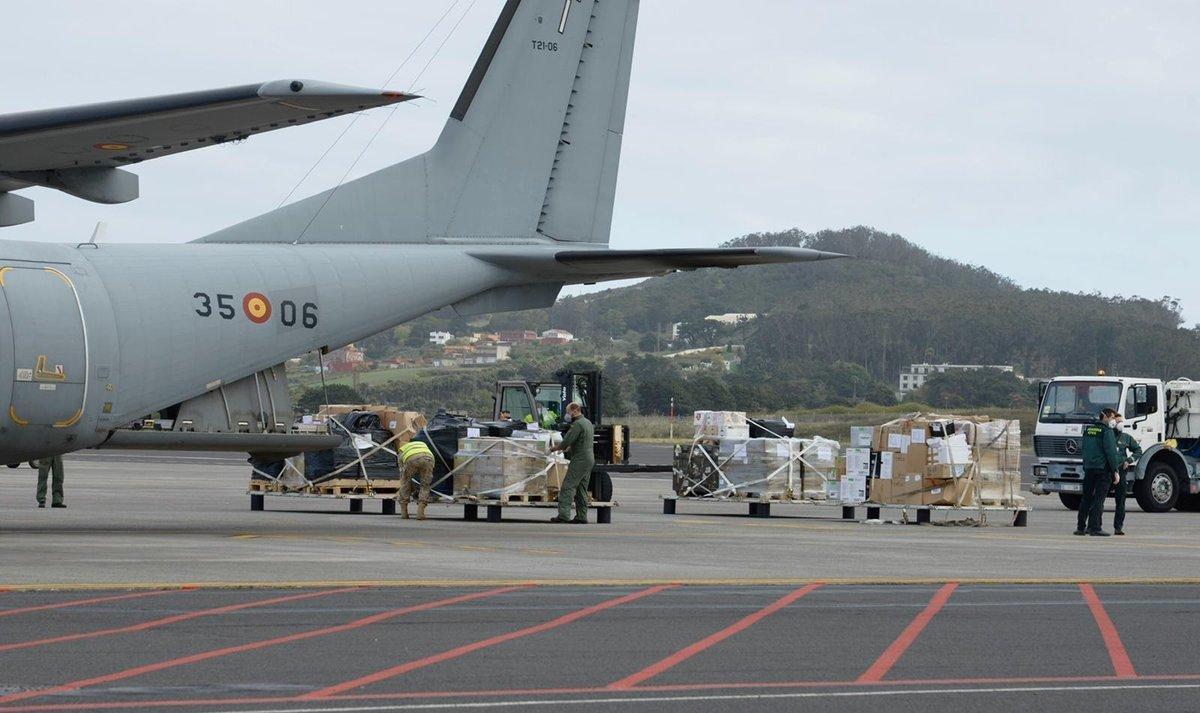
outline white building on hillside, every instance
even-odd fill
[[[709,315],[705,317],[705,321],[711,321],[720,323],[724,325],[733,326],[757,319],[758,315],[754,313],[727,313],[719,315]]]
[[[560,340],[564,342],[570,342],[575,340],[575,336],[571,333],[565,330],[559,329],[548,329],[540,334],[543,340],[549,339],[552,340]]]
[[[429,342],[436,345],[443,346],[445,345],[455,337],[452,333],[440,331],[429,332]]]
[[[913,364],[907,369],[901,371],[899,377],[899,394],[901,399],[922,387],[931,375],[955,371],[977,371],[985,369],[992,369],[1008,373],[1015,373],[1015,368],[1010,365],[966,365],[921,363],[923,364]]]

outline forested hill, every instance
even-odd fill
[[[669,329],[672,323],[702,320],[705,315],[732,312],[755,312],[766,316],[736,336],[747,344],[747,361],[758,365],[844,362],[861,366],[882,383],[894,383],[900,367],[915,362],[1014,364],[1026,375],[1041,376],[1108,369],[1116,373],[1200,377],[1200,332],[1182,327],[1178,304],[1169,299],[1123,298],[1020,288],[1010,280],[985,269],[938,257],[898,236],[860,227],[837,231],[754,234],[728,242],[728,246],[795,246],[845,253],[856,259],[805,264],[764,266],[737,270],[704,270],[652,279],[634,286],[561,300],[551,313],[553,325],[584,335],[627,336],[631,331],[646,334]]]

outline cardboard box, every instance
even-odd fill
[[[973,507],[977,505],[974,494],[975,485],[972,479],[962,478],[944,479],[923,478],[923,500],[922,504],[927,505],[967,507]]]
[[[871,427],[850,427],[850,439],[848,447],[857,448],[870,448],[877,451],[880,449],[874,447],[874,435],[875,429]]]
[[[519,495],[533,495],[549,497],[560,488],[567,466],[566,460],[560,456],[547,453],[548,444],[532,439],[483,438],[460,438],[458,452],[455,458],[454,495],[473,495],[491,499]]]
[[[1010,474],[981,475],[979,481],[980,498],[985,505],[1019,506],[1024,504],[1024,498],[1021,491],[1021,481],[1019,473]]]
[[[401,444],[407,443],[427,425],[427,421],[422,413],[388,408],[379,412],[382,427],[398,437],[396,443]]]
[[[897,475],[889,479],[878,478],[872,479],[871,484],[870,500],[881,504],[904,505],[919,505],[923,503],[922,492],[922,485],[923,477],[919,475]]]
[[[745,412],[721,411],[698,411],[693,414],[697,437],[702,436],[725,439],[744,438],[749,438],[749,425]]]

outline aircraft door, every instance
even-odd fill
[[[86,326],[75,286],[69,277],[56,267],[24,265],[20,266],[0,264],[0,287],[7,303],[12,329],[12,374],[12,390],[6,417],[16,426],[47,426],[67,428],[79,422],[84,413],[88,362]]]

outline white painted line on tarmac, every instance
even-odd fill
[[[228,713],[365,713],[381,711],[477,709],[492,708],[510,708],[531,706],[608,705],[679,703],[698,703],[722,701],[752,701],[818,699],[836,699],[915,696],[1066,692],[1102,692],[1148,690],[1200,690],[1200,683],[1194,684],[1127,684],[993,687],[985,688],[941,688],[777,693],[773,694],[728,694],[630,697],[535,699],[505,701],[395,704],[364,706],[305,708],[258,708],[223,712]]]

